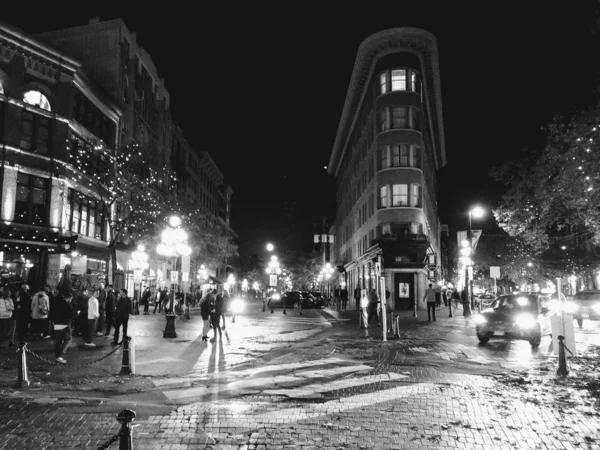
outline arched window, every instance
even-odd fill
[[[25,93],[23,97],[23,101],[27,103],[45,110],[51,111],[50,103],[46,96],[39,91],[35,90],[30,90]]]

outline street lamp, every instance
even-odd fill
[[[278,277],[282,272],[281,266],[276,255],[272,255],[267,267],[265,271],[269,277],[269,286],[276,289],[278,284]],[[263,312],[265,311],[266,299],[267,298],[263,298]],[[283,302],[283,313],[286,314],[285,302]]]
[[[266,249],[268,252],[272,252],[274,249],[274,245],[271,243],[267,243],[266,245]]]
[[[138,281],[141,289],[142,277],[143,271],[149,268],[148,260],[148,256],[145,251],[145,247],[140,244],[135,251],[131,254],[131,258],[129,261],[129,265],[130,269],[134,271],[134,285],[133,289],[134,295],[134,301],[138,304],[139,300],[138,295],[139,291],[135,289]],[[138,308],[133,309],[139,312],[139,306]]]
[[[247,295],[248,285],[248,281],[247,279],[243,279],[241,286],[244,296],[245,298]]]
[[[334,270],[330,263],[326,263],[320,273],[320,277],[323,282],[323,290],[325,291],[325,285],[324,283],[327,282],[327,297],[330,297],[330,292],[329,279],[330,279],[332,275]]]
[[[468,210],[469,226],[467,234],[467,239],[461,243],[461,261],[465,266],[465,287],[467,291],[466,303],[463,303],[464,314],[462,315],[468,316],[471,314],[471,310],[474,306],[473,285],[473,280],[469,276],[469,268],[473,266],[473,258],[472,221],[473,218],[478,219],[486,215],[486,210],[480,206],[474,206]],[[480,303],[478,307],[480,312],[481,308]],[[466,308],[465,305],[469,305]]]
[[[189,256],[191,253],[191,248],[187,242],[188,236],[186,232],[180,227],[181,223],[181,219],[177,216],[171,216],[169,219],[169,226],[162,231],[161,236],[161,241],[157,246],[157,253],[167,257],[171,260],[171,264],[181,256]],[[173,308],[174,298],[175,293],[171,292],[169,312],[166,316],[167,321],[165,330],[163,334],[165,338],[177,337],[175,326],[175,319],[176,315]],[[176,281],[179,287],[179,278],[177,275],[177,279],[171,281]]]

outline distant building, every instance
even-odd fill
[[[178,187],[174,193],[191,205],[196,205],[209,223],[220,223],[226,227],[228,235],[238,238],[230,223],[232,189],[225,181],[223,176],[208,152],[193,148],[184,137],[183,132],[170,116],[170,95],[166,88],[164,79],[159,76],[158,70],[148,52],[137,43],[136,33],[129,30],[122,19],[102,21],[93,17],[88,24],[46,32],[36,35],[41,39],[81,62],[90,76],[123,111],[122,120],[119,132],[121,146],[137,144],[151,155],[156,165],[172,168],[178,176]],[[217,274],[209,269],[211,275]]]
[[[446,164],[437,42],[431,33],[417,28],[398,28],[379,32],[369,37],[360,45],[351,78],[328,168],[337,181],[335,254],[337,264],[345,267],[344,280],[351,292],[357,286],[366,289],[374,287],[374,264],[379,256],[383,257],[383,275],[396,309],[406,309],[421,301],[428,283],[441,279],[440,254],[441,240],[437,201],[436,171]]]

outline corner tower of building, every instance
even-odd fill
[[[398,28],[379,32],[367,38],[359,47],[328,167],[329,172],[336,178],[335,256],[337,265],[345,268],[344,278],[349,290],[376,288],[374,281],[374,261],[383,256],[383,275],[395,309],[410,309],[423,296],[427,283],[436,281],[440,274],[440,227],[438,215],[436,173],[446,162],[437,40],[430,32],[416,28]]]

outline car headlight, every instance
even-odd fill
[[[272,298],[272,299],[277,300],[279,300],[281,297],[281,295],[277,293],[273,295]]]
[[[565,313],[570,314],[576,313],[579,308],[578,305],[572,302],[566,302],[564,305],[564,309]]]
[[[474,321],[476,325],[482,325],[486,323],[487,323],[487,319],[483,316],[481,315],[477,315],[474,317]]]
[[[536,319],[530,315],[528,314],[522,314],[516,317],[516,325],[521,328],[526,329],[533,328],[537,323]]]
[[[238,298],[234,298],[231,302],[230,307],[232,313],[237,314],[241,313],[244,311],[245,307],[245,303],[242,299]]]

